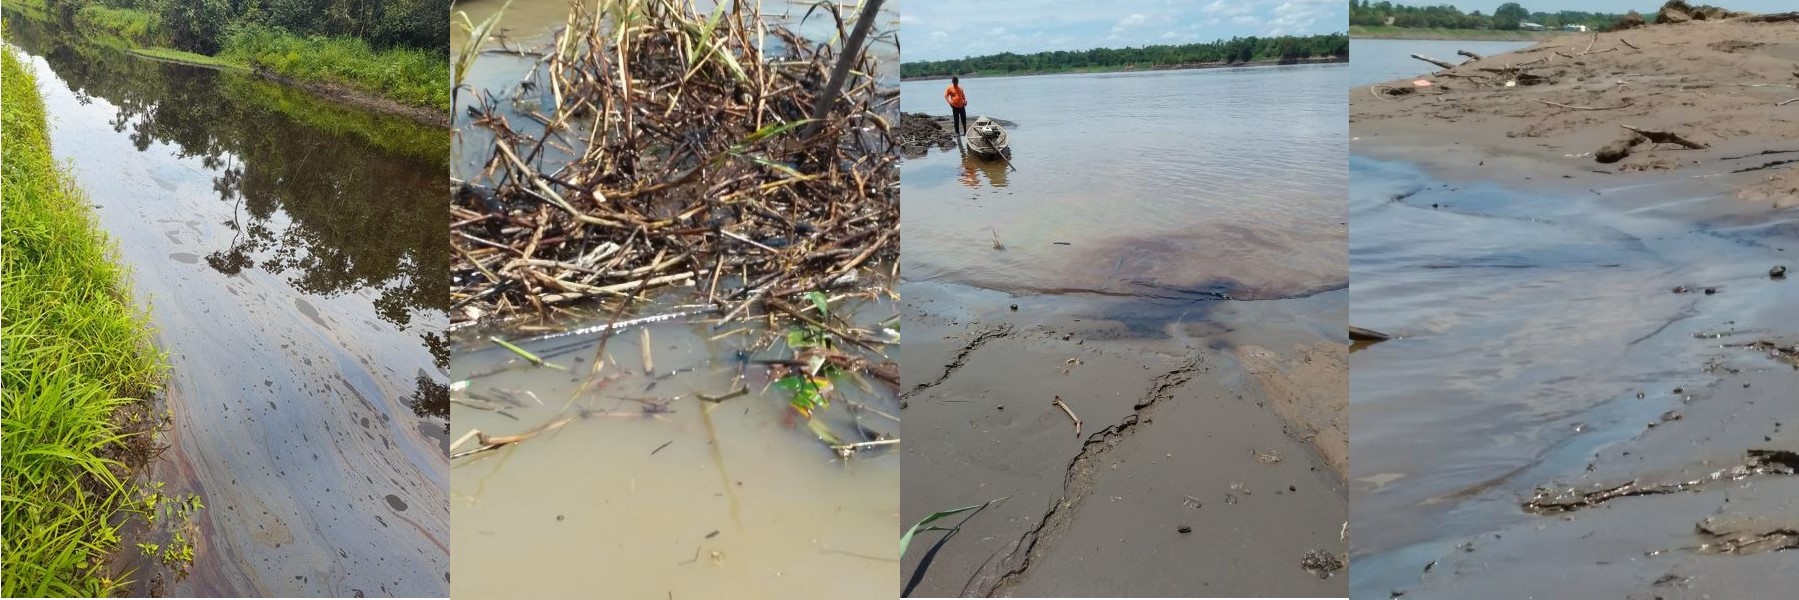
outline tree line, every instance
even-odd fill
[[[1000,74],[1031,73],[1094,69],[1148,68],[1213,63],[1233,64],[1261,60],[1290,60],[1331,57],[1345,58],[1349,55],[1348,37],[1342,33],[1310,36],[1240,37],[1212,42],[1178,45],[1155,45],[1132,48],[1099,48],[1082,51],[1048,51],[1029,54],[1007,53],[938,61],[915,61],[901,64],[902,78],[931,77],[971,74]]]
[[[450,33],[447,3],[442,0],[41,0],[52,14],[70,22],[82,8],[93,5],[139,12],[155,17],[154,35],[165,38],[170,47],[209,55],[219,51],[230,31],[243,27],[273,27],[301,36],[349,37],[363,40],[376,48],[404,47],[446,52]]]
[[[1542,25],[1549,29],[1559,29],[1567,25],[1584,25],[1594,29],[1608,29],[1624,15],[1618,14],[1581,11],[1531,12],[1515,2],[1507,2],[1498,6],[1491,16],[1477,10],[1467,14],[1452,5],[1420,6],[1398,5],[1388,1],[1350,0],[1350,25],[1355,26],[1390,26],[1416,28],[1518,30],[1521,22],[1530,22]]]

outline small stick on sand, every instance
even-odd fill
[[[1776,102],[1776,106],[1784,106],[1792,103],[1799,102],[1799,96],[1794,98],[1788,99]]]
[[[1073,422],[1075,433],[1075,437],[1080,437],[1081,427],[1081,421],[1063,401],[1057,396],[1051,402],[1061,409]]]
[[[1456,54],[1470,58],[1472,60],[1480,60],[1484,58],[1482,55],[1469,51],[1465,50],[1458,50]]]
[[[1677,134],[1669,132],[1639,129],[1628,125],[1619,125],[1623,128],[1642,135],[1650,141],[1658,144],[1663,143],[1673,143],[1691,149],[1706,149],[1710,147],[1701,143],[1691,141]]]
[[[1533,101],[1538,102],[1542,104],[1574,110],[1592,111],[1597,110],[1609,110],[1623,108],[1631,106],[1631,103],[1627,102],[1615,106],[1603,107],[1575,106],[1541,100],[1537,100],[1533,99]]]
[[[1633,49],[1640,50],[1640,48],[1631,43],[1626,39],[1620,37],[1620,42],[1629,47]]]

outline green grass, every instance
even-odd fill
[[[4,71],[0,91],[0,137],[6,148],[0,165],[0,208],[5,215],[0,247],[0,354],[0,430],[0,483],[5,491],[0,510],[7,532],[0,540],[0,592],[7,596],[107,596],[122,590],[122,582],[111,580],[106,560],[117,547],[119,514],[129,511],[130,484],[120,478],[122,464],[114,458],[127,434],[118,414],[157,389],[165,369],[163,357],[152,348],[146,320],[134,307],[127,289],[127,272],[116,264],[112,243],[97,228],[83,194],[51,157],[44,110],[33,75],[11,51],[1,50]]]
[[[1384,26],[1365,26],[1351,25],[1349,32],[1351,39],[1402,39],[1427,40],[1525,41],[1536,41],[1564,33],[1559,31],[1545,31],[1541,32],[1438,28],[1415,28]]]
[[[248,70],[258,66],[299,81],[335,84],[416,107],[450,110],[450,65],[447,56],[410,48],[374,49],[361,39],[342,37],[301,36],[262,26],[240,26],[226,36],[222,49],[214,57],[169,47],[159,16],[147,11],[88,5],[76,12],[75,28],[84,38],[151,58],[215,68]],[[7,9],[41,21],[47,19],[43,6],[30,0],[7,1]]]
[[[248,66],[217,57],[202,54],[162,47],[130,48],[131,53],[150,58],[187,64],[223,69],[247,71]]]
[[[407,119],[345,108],[304,92],[245,77],[234,77],[226,80],[224,86],[233,100],[269,108],[296,120],[308,127],[338,135],[354,136],[388,152],[413,158],[425,163],[442,166],[448,159],[451,146],[451,133],[447,128],[425,126]]]
[[[91,4],[82,7],[76,14],[74,18],[76,28],[86,36],[96,38],[114,38],[129,45],[147,47],[160,45],[160,17],[147,11],[106,7],[98,4]]]
[[[243,27],[227,35],[220,57],[234,62],[266,68],[278,74],[305,81],[329,82],[373,92],[413,106],[450,110],[450,69],[448,57],[414,49],[399,48],[376,50],[360,39],[344,38],[304,37],[265,27]]]
[[[44,22],[50,22],[50,17],[45,5],[41,0],[7,0],[2,3],[6,11],[14,12],[33,21]]]

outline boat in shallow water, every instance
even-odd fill
[[[978,155],[989,157],[1002,157],[1009,154],[1006,131],[997,123],[988,117],[982,116],[975,120],[969,127],[966,136],[968,150]]]

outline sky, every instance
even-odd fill
[[[901,51],[904,61],[951,59],[1007,52],[1029,53],[1050,50],[1083,50],[1101,47],[1121,48],[1161,44],[1183,44],[1238,37],[1346,33],[1348,0],[899,0]]]
[[[1515,0],[1528,11],[1555,12],[1563,10],[1577,10],[1590,12],[1619,13],[1636,10],[1644,14],[1651,14],[1663,4],[1665,0],[1563,0],[1543,1]],[[1799,10],[1799,3],[1794,0],[1705,0],[1688,3],[1717,5],[1730,10],[1769,13]],[[1428,6],[1450,4],[1465,12],[1480,11],[1484,14],[1492,14],[1496,8],[1509,0],[1388,0],[1398,4],[1417,6]]]

